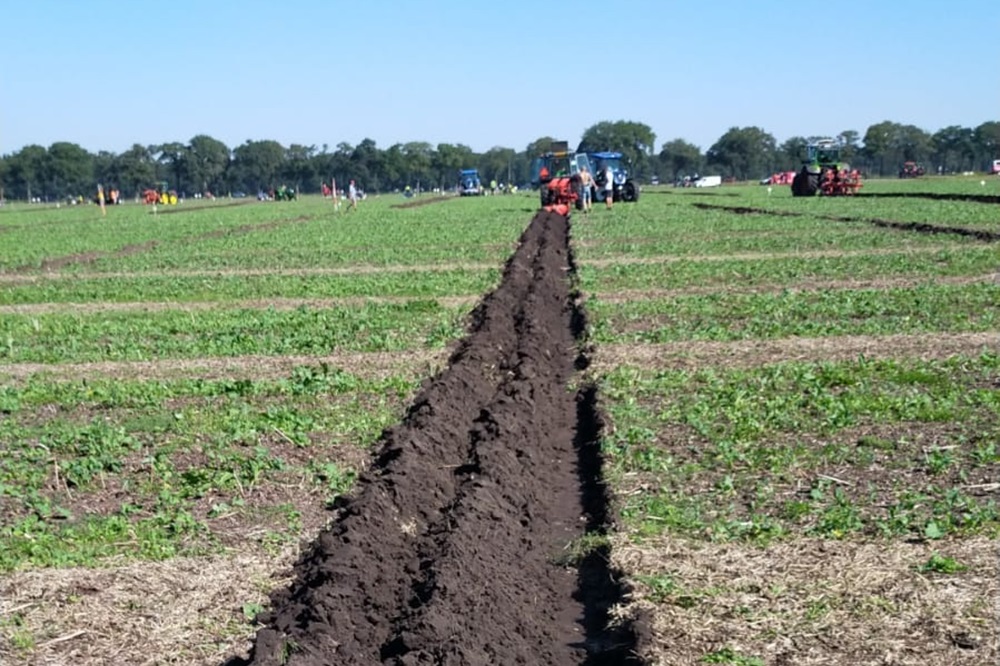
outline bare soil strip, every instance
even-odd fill
[[[608,303],[621,303],[642,300],[651,300],[700,295],[742,293],[740,294],[790,293],[816,291],[908,288],[923,285],[948,285],[957,286],[975,284],[1000,284],[1000,273],[991,273],[986,275],[970,276],[950,276],[882,278],[870,280],[805,280],[783,284],[777,283],[767,283],[745,286],[726,284],[710,285],[701,287],[695,286],[673,289],[622,290],[614,292],[596,292],[591,298]],[[0,306],[0,313],[4,312],[4,308]]]
[[[279,310],[291,310],[301,307],[321,309],[358,306],[368,304],[400,304],[417,301],[433,301],[446,308],[475,304],[480,299],[479,295],[437,297],[421,296],[365,296],[322,299],[314,298],[268,298],[216,301],[171,302],[140,301],[134,302],[112,302],[102,301],[90,303],[40,303],[0,306],[0,314],[19,315],[32,315],[58,313],[89,314],[103,312],[151,312],[174,311],[235,310],[243,309],[254,310],[274,309]]]
[[[541,211],[524,233],[518,250],[509,261],[501,285],[475,310],[473,329],[454,354],[447,369],[427,384],[400,425],[386,432],[376,464],[360,478],[356,494],[341,505],[335,520],[295,565],[295,583],[275,593],[248,660],[231,662],[257,665],[370,664],[628,664],[635,638],[628,629],[606,630],[607,610],[622,593],[604,560],[574,570],[571,554],[574,542],[606,518],[607,495],[601,477],[592,389],[575,396],[566,388],[578,365],[586,365],[576,348],[576,335],[583,330],[583,317],[571,297],[567,274],[572,270],[566,218]]]
[[[61,303],[55,302],[12,305],[0,305],[0,315],[34,315],[58,313],[87,314],[106,312],[142,312],[187,311],[246,309],[250,310],[263,309],[288,310],[304,307],[321,309],[339,307],[350,307],[374,303],[400,304],[417,301],[433,301],[446,308],[472,305],[479,301],[480,295],[457,295],[436,297],[414,296],[365,296],[322,299],[314,298],[270,298],[217,301],[170,302],[147,301],[125,302]],[[916,287],[922,285],[941,285],[1000,284],[1000,272],[974,276],[949,276],[884,278],[869,280],[806,280],[790,283],[765,283],[747,286],[724,284],[668,289],[640,289],[593,293],[587,300],[595,299],[608,303],[617,303],[723,293],[741,293],[754,294],[835,290],[884,289]]]
[[[951,234],[974,238],[984,242],[995,242],[1000,241],[1000,233],[957,226],[953,226],[946,223],[921,223],[849,216],[821,215],[816,218],[839,222],[863,222],[878,227],[929,234]],[[777,211],[759,208],[741,206],[735,207],[698,203],[692,205],[704,209],[724,210],[738,214],[756,214],[789,217],[801,217],[807,214],[790,211]]]
[[[126,245],[116,251],[79,253],[50,258],[42,260],[40,267],[25,265],[14,268],[12,272],[16,274],[30,273],[39,270],[48,272],[55,271],[70,265],[91,264],[100,259],[125,257],[154,249],[159,245],[161,241],[152,240],[143,243]],[[179,243],[244,234],[256,231],[272,229],[285,224],[311,220],[314,216],[300,216],[292,219],[280,220],[263,223],[220,229],[177,239],[170,242]],[[216,207],[229,207],[228,204]]]
[[[633,544],[622,537],[613,549],[615,564],[639,580],[669,580],[674,587],[665,593],[639,583],[633,597],[633,610],[643,608],[653,616],[651,638],[647,646],[650,662],[663,666],[685,666],[706,663],[705,655],[730,649],[740,656],[708,663],[826,666],[857,664],[904,666],[977,666],[997,663],[1000,650],[996,613],[1000,584],[996,543],[985,537],[919,542],[880,541],[866,542],[799,538],[762,547],[737,543],[716,544],[661,536]],[[968,569],[958,574],[939,574],[920,570],[934,554],[953,559]]]
[[[689,341],[661,344],[606,344],[598,346],[591,367],[600,372],[606,372],[623,365],[669,369],[695,369],[707,366],[747,367],[782,362],[813,362],[851,360],[862,356],[874,359],[942,359],[957,355],[976,355],[985,351],[1000,352],[1000,331],[979,333],[951,333],[873,336],[847,336],[816,338],[787,338],[768,340],[759,339],[730,342]]]
[[[497,269],[497,265],[492,263],[445,263],[434,264],[394,264],[384,265],[354,264],[330,268],[266,269],[217,269],[133,272],[85,272],[71,273],[49,272],[30,274],[0,274],[0,284],[34,283],[51,280],[137,279],[141,278],[231,277],[335,275],[359,275],[381,273],[468,271],[484,271]],[[908,248],[880,248],[857,250],[825,250],[760,253],[736,253],[705,255],[658,255],[643,257],[617,255],[577,261],[577,265],[599,267],[626,265],[648,265],[681,262],[755,261],[796,258],[821,258],[892,255],[897,254],[924,254],[967,247],[956,243]]]
[[[391,205],[390,208],[400,209],[415,208],[453,199],[456,197],[444,196],[433,196],[435,197],[424,198],[420,198],[402,203]]]
[[[171,664],[202,665],[217,664],[233,653],[226,645],[253,637],[243,609],[266,603],[268,592],[283,580],[273,573],[288,570],[295,558],[294,548],[273,554],[239,552],[221,557],[174,558],[164,562],[138,562],[104,568],[46,569],[13,573],[0,577],[0,617],[4,623],[17,621],[0,630],[8,640],[0,639],[0,664],[103,666],[111,664]],[[34,644],[28,651],[16,648],[8,637],[19,630],[33,637]]]
[[[160,379],[190,377],[209,379],[263,379],[287,377],[296,366],[314,366],[323,364],[342,369],[359,376],[376,379],[397,375],[430,374],[443,366],[447,359],[448,350],[428,350],[424,349],[393,352],[347,352],[318,356],[253,356],[182,359],[168,359],[153,361],[109,361],[61,364],[21,363],[0,365],[0,379],[22,381],[34,375],[40,375],[59,380],[81,379],[95,376],[118,377],[125,379]]]

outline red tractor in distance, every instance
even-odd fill
[[[577,210],[582,210],[583,202],[580,197],[581,169],[585,168],[593,174],[588,157],[585,153],[578,153],[569,150],[567,141],[552,142],[551,150],[533,160],[531,184],[538,187],[540,192],[540,202],[543,209],[563,215],[569,215],[570,206],[574,206]]]
[[[899,170],[899,178],[916,178],[925,175],[925,168],[913,161],[906,161]]]

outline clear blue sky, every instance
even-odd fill
[[[234,146],[250,138],[320,146],[373,138],[380,147],[412,140],[464,143],[481,152],[496,145],[520,149],[544,134],[577,142],[585,128],[600,120],[635,120],[653,127],[658,145],[679,136],[707,149],[728,127],[758,125],[782,141],[793,135],[834,134],[885,120],[914,124],[932,132],[948,125],[974,126],[1000,117],[1000,0],[818,0],[769,3],[759,0],[616,0],[561,2],[454,0],[285,0],[280,2],[212,0],[0,0],[0,153],[12,153],[27,144],[71,140],[90,150],[122,151],[134,143],[184,142],[203,132]]]

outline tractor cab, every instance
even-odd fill
[[[536,187],[556,178],[571,177],[579,174],[582,169],[586,168],[593,173],[587,154],[583,153],[576,153],[569,150],[567,142],[554,142],[551,151],[535,158],[532,163],[531,172],[531,184]]]
[[[616,152],[595,152],[587,154],[593,162],[595,170],[595,179],[598,185],[603,187],[605,178],[605,171],[609,166],[613,174],[613,183],[616,188],[623,186],[627,179],[628,175],[627,169],[622,165],[622,153]]]
[[[812,164],[820,166],[827,166],[840,165],[840,148],[834,140],[826,139],[812,143],[807,146],[807,164]]]

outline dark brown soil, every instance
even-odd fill
[[[231,664],[310,666],[317,664],[363,665],[632,664],[636,641],[631,627],[608,628],[608,609],[624,593],[602,547],[582,552],[579,539],[586,534],[602,534],[609,520],[597,437],[601,426],[592,387],[575,394],[567,388],[576,368],[587,365],[575,342],[585,323],[569,286],[574,266],[568,244],[568,219],[541,211],[522,236],[520,246],[508,262],[501,285],[475,309],[471,332],[451,357],[449,367],[425,385],[402,423],[386,432],[374,465],[360,477],[357,492],[338,507],[334,521],[298,560],[292,586],[275,593],[248,660],[233,660]]]
[[[98,259],[124,257],[153,249],[158,245],[158,241],[149,241],[144,243],[127,245],[114,252],[90,252],[61,256],[43,260],[40,267],[44,271],[54,271],[69,265],[94,263]],[[15,272],[33,271],[38,269],[33,266],[22,266],[17,268]]]
[[[431,197],[414,199],[406,202],[392,205],[390,208],[404,209],[407,208],[413,208],[453,199],[456,197],[442,196],[435,196]]]
[[[952,234],[969,237],[985,242],[995,242],[1000,241],[1000,233],[955,226],[945,223],[923,223],[848,216],[822,215],[816,217],[826,220],[840,222],[863,222],[879,227],[930,234]],[[705,209],[723,210],[738,214],[758,214],[791,217],[801,217],[807,214],[790,211],[780,211],[741,206],[734,207],[700,203],[694,203],[694,207]]]

